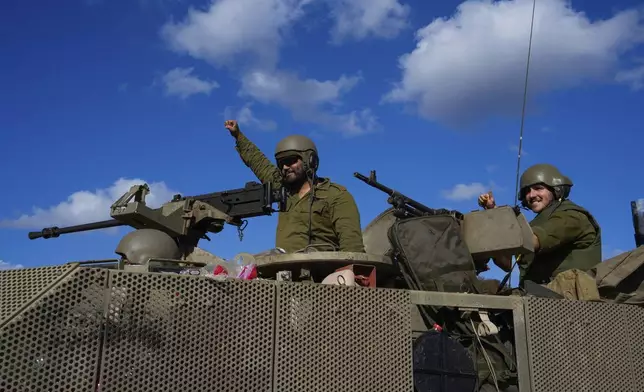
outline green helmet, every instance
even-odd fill
[[[556,198],[564,198],[568,196],[570,189],[573,185],[572,179],[562,174],[555,166],[548,164],[535,164],[524,171],[520,179],[520,189],[518,198],[523,201],[529,187],[538,184],[543,184],[553,189]]]
[[[309,168],[316,171],[319,161],[317,148],[314,142],[308,137],[301,135],[290,135],[279,142],[276,147],[275,152],[275,156],[276,162],[285,157],[297,156],[301,158],[309,170]]]
[[[140,229],[131,232],[124,236],[117,246],[115,252],[132,264],[146,265],[150,258],[171,259],[176,259],[180,257],[181,253],[177,244],[172,237],[162,231],[154,229]]]

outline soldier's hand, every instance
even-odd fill
[[[496,207],[496,205],[494,197],[492,191],[483,194],[479,196],[478,201],[479,206],[480,206],[485,209],[491,209]]]
[[[238,124],[236,120],[227,120],[224,125],[226,129],[228,129],[231,135],[236,138],[239,134],[240,130]]]

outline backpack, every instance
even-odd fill
[[[604,261],[595,266],[591,272],[594,273],[595,281],[601,297],[604,301],[609,302],[630,304],[644,306],[644,245],[627,252],[626,252]]]
[[[463,238],[460,221],[450,214],[441,214],[399,219],[392,224],[387,233],[391,248],[392,259],[399,267],[410,289],[417,290],[449,292],[463,292],[480,294],[485,292],[485,282],[477,277],[475,263]],[[462,344],[470,354],[475,365],[480,383],[489,383],[493,377],[499,385],[510,385],[517,381],[516,363],[512,356],[511,340],[506,337],[502,338],[499,334],[477,337],[467,320],[462,320],[451,311],[441,312],[431,306],[419,306],[419,311],[431,314],[428,328],[432,328],[431,321],[436,320],[444,326],[444,331]],[[478,339],[485,348],[487,357],[482,354]],[[495,319],[495,324],[504,323],[503,319]],[[495,372],[492,376],[488,359]],[[498,281],[494,280],[495,287],[498,287]]]
[[[430,215],[396,220],[389,229],[388,238],[395,256],[404,258],[420,284],[418,290],[448,292],[484,293],[483,284],[476,275],[476,268],[472,257],[466,244],[463,239],[460,222],[453,215]]]

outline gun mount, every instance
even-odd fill
[[[185,257],[192,255],[199,241],[204,238],[208,240],[207,233],[219,233],[226,223],[237,227],[241,238],[248,218],[266,215],[285,210],[286,204],[286,189],[272,189],[271,184],[260,184],[256,182],[248,182],[244,188],[235,189],[194,196],[175,195],[170,201],[157,208],[151,208],[146,203],[146,197],[150,192],[147,184],[133,186],[110,206],[111,220],[90,223],[60,228],[56,226],[45,228],[38,232],[28,232],[28,238],[32,240],[39,238],[55,238],[65,234],[122,226],[129,226],[135,229],[154,229],[165,233],[175,240]],[[203,261],[205,251],[196,252]],[[279,204],[278,209],[272,209],[275,203]]]

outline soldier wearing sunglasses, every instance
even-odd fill
[[[289,194],[286,211],[279,214],[276,236],[276,247],[284,249],[288,253],[300,251],[313,247],[319,251],[365,252],[364,247],[359,212],[354,198],[346,188],[329,180],[329,178],[318,177],[319,159],[317,147],[310,138],[300,135],[291,135],[281,140],[277,145],[274,156],[275,165],[240,131],[238,123],[234,120],[227,120],[225,126],[236,141],[236,149],[244,163],[248,166],[262,183],[271,182],[274,188],[285,186]]]

